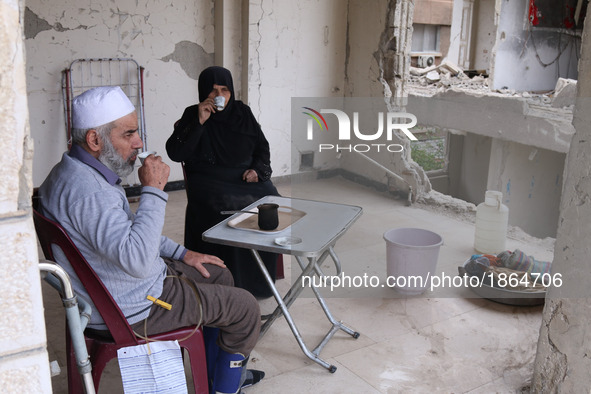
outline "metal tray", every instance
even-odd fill
[[[302,211],[286,206],[280,206],[278,210],[279,226],[274,230],[261,230],[258,226],[258,215],[246,213],[237,214],[237,216],[232,218],[227,222],[228,226],[238,229],[268,234],[278,233],[288,228],[296,222],[306,215],[306,213]],[[258,212],[257,207],[250,210],[254,213]]]
[[[546,291],[526,292],[493,287],[483,283],[481,286],[470,286],[470,288],[473,292],[481,297],[503,304],[521,306],[532,306],[544,304],[545,301]],[[460,275],[468,275],[464,267],[469,263],[470,259],[467,259],[458,269]]]

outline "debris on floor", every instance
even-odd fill
[[[410,67],[407,89],[413,94],[429,96],[444,92],[449,89],[453,90],[468,91],[476,94],[526,98],[538,101],[540,105],[544,105],[572,112],[576,97],[576,91],[577,81],[572,79],[558,78],[555,89],[551,91],[537,92],[518,91],[504,87],[493,90],[489,85],[488,74],[483,70],[464,70],[445,59],[441,64],[424,68]]]

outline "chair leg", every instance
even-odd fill
[[[209,390],[207,370],[207,363],[205,355],[205,348],[203,340],[203,334],[201,330],[197,330],[195,334],[186,340],[178,344],[188,351],[189,357],[195,392],[197,394],[208,394]]]
[[[276,266],[276,279],[283,279],[285,278],[284,273],[284,263],[283,256],[282,254],[278,254]]]
[[[96,391],[98,392],[99,385],[102,374],[108,362],[116,358],[117,358],[117,350],[118,346],[115,344],[97,344],[91,339],[87,337],[87,346],[92,365],[92,375]]]

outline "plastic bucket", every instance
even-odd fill
[[[386,242],[388,286],[393,287],[397,292],[407,295],[417,295],[423,293],[429,285],[430,277],[435,271],[440,247],[444,241],[441,236],[431,231],[418,228],[394,228],[385,232],[383,236]]]

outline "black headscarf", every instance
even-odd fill
[[[206,99],[213,89],[213,85],[215,84],[228,87],[231,92],[232,96],[230,100],[234,100],[234,93],[233,80],[230,71],[220,66],[211,66],[202,71],[198,79],[199,101],[201,102]]]
[[[219,66],[213,66],[207,68],[201,72],[198,81],[199,101],[202,102],[206,99],[212,91],[214,84],[228,87],[230,91],[231,96],[223,110],[212,113],[209,120],[214,122],[226,122],[230,124],[239,125],[242,120],[244,110],[241,102],[236,103],[232,76],[229,70]]]
[[[268,166],[269,158],[268,143],[264,137],[260,128],[249,107],[241,101],[235,99],[235,95],[232,76],[229,70],[218,66],[211,66],[201,72],[198,82],[199,100],[204,101],[209,95],[213,89],[214,84],[228,87],[231,96],[223,110],[214,112],[204,124],[208,130],[206,138],[217,163],[229,165],[238,163],[251,166],[258,170],[262,166],[261,161]]]

